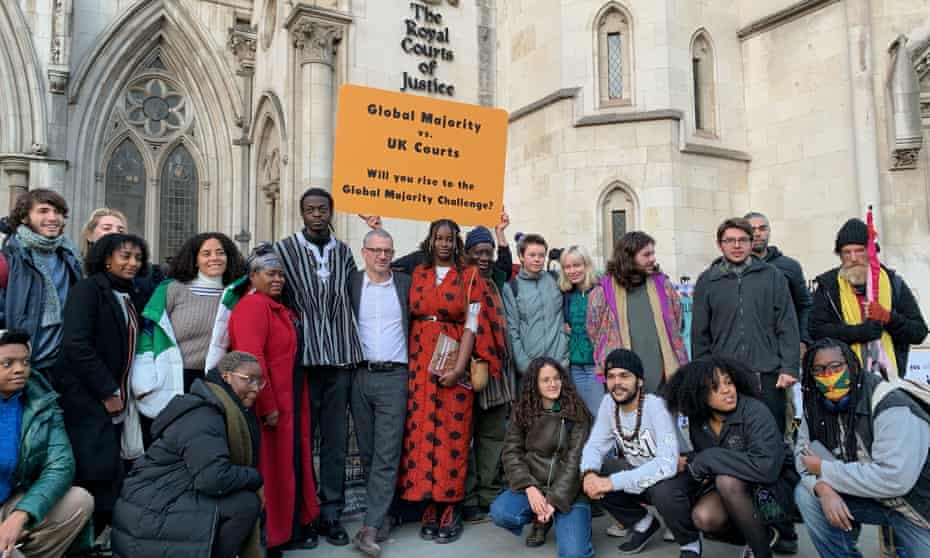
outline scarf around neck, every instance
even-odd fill
[[[61,315],[62,301],[60,301],[57,288],[52,278],[53,271],[47,264],[46,259],[41,257],[32,259],[42,278],[44,287],[44,297],[43,312],[40,325],[46,327],[58,325],[62,322]],[[53,239],[45,237],[35,232],[26,225],[20,224],[16,230],[16,235],[25,249],[46,254],[53,254],[66,243],[66,238],[63,234]]]
[[[204,288],[222,290],[224,289],[223,280],[223,276],[213,277],[209,277],[198,271],[198,275],[190,282],[190,286]]]

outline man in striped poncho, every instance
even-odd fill
[[[347,439],[346,412],[350,390],[351,370],[364,359],[349,296],[350,275],[357,270],[350,248],[332,236],[330,226],[333,213],[333,200],[328,191],[312,187],[301,196],[300,205],[304,229],[277,242],[275,248],[283,263],[286,276],[285,299],[288,305],[299,314],[302,343],[299,351],[310,383],[312,426],[321,430],[319,494],[322,506],[318,532],[331,544],[342,546],[349,542],[349,537],[338,520],[345,503],[344,482]]]

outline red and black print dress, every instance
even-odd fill
[[[464,499],[468,452],[471,439],[473,392],[460,385],[445,389],[438,382],[438,377],[430,372],[428,367],[440,333],[457,340],[461,339],[467,315],[466,302],[480,304],[473,353],[478,358],[489,361],[489,370],[500,373],[502,356],[498,348],[504,346],[504,332],[500,326],[503,310],[491,294],[488,284],[472,266],[461,270],[452,267],[437,286],[436,269],[419,266],[414,270],[410,292],[411,324],[409,343],[409,361],[408,400],[403,447],[398,480],[401,498],[410,501],[458,502]],[[471,292],[466,295],[466,283],[472,283]]]

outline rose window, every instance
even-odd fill
[[[167,80],[155,77],[146,79],[130,86],[126,97],[127,109],[127,118],[130,123],[143,129],[147,135],[155,137],[165,136],[177,131],[184,125],[186,118],[186,104],[183,94]]]

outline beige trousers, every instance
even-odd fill
[[[14,551],[11,558],[61,558],[81,531],[91,516],[94,506],[94,500],[87,491],[79,487],[72,487],[50,511],[42,521],[32,529],[25,529],[19,539],[22,546]],[[14,510],[15,506],[22,497],[22,492],[13,495],[0,506],[0,521],[7,519]]]

